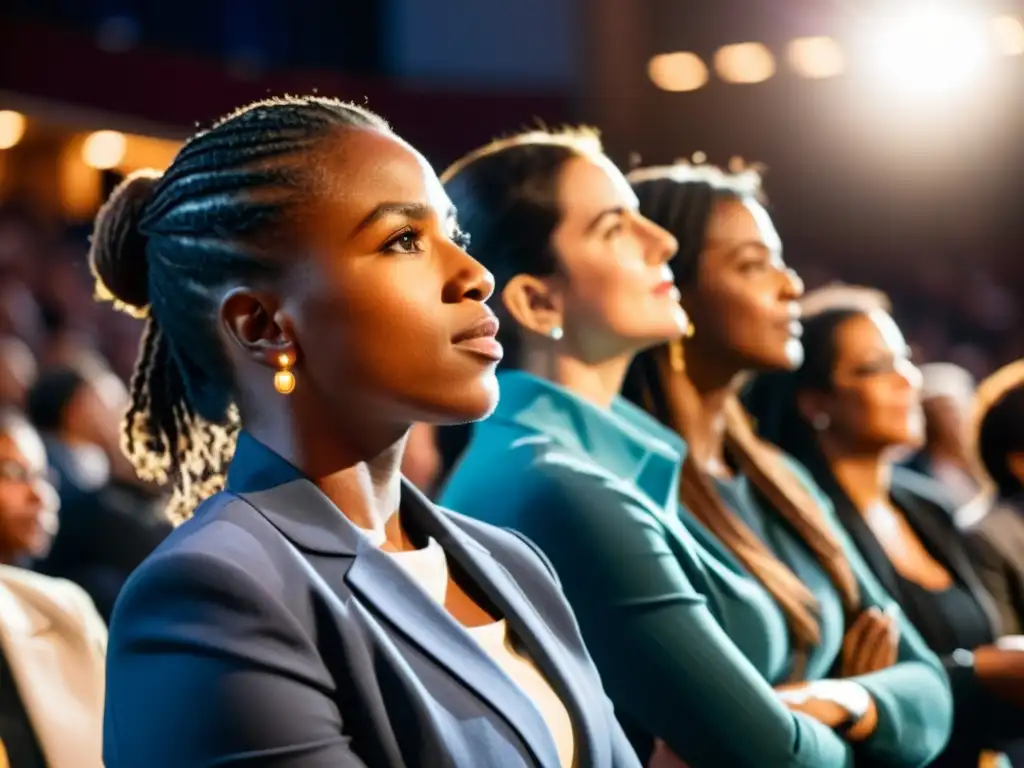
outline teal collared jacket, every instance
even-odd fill
[[[856,747],[813,718],[789,711],[777,698],[772,687],[787,681],[793,651],[781,609],[755,579],[677,500],[680,465],[687,446],[674,433],[623,399],[603,411],[557,385],[518,371],[501,375],[501,403],[492,417],[477,426],[467,449],[441,494],[443,506],[526,535],[545,553],[554,566],[620,718],[643,737],[635,742],[642,755],[654,735],[662,739],[692,768],[731,766],[834,768],[857,765],[923,766],[940,753],[951,732],[952,698],[942,666],[872,575],[836,523],[861,587],[864,603],[895,611],[901,632],[898,664],[856,679],[873,695],[880,718],[876,732]],[[810,551],[789,532],[778,516],[757,509],[741,478],[726,490],[727,498],[815,593],[820,603],[821,643],[814,649],[807,667],[808,680],[830,677],[839,659],[845,629],[840,599]],[[829,503],[797,464],[793,465],[829,516],[833,514]]]

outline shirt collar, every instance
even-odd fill
[[[499,405],[488,423],[512,423],[544,434],[563,447],[588,455],[594,462],[621,478],[635,482],[655,479],[647,476],[652,473],[657,476],[656,485],[674,481],[687,447],[678,435],[641,409],[617,396],[609,409],[601,409],[559,385],[521,371],[499,373],[501,396]]]
[[[263,491],[304,477],[303,473],[274,451],[243,430],[238,436],[235,452],[228,469],[226,481],[226,490],[239,494]]]

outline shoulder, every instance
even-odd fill
[[[955,505],[943,488],[938,482],[927,476],[910,468],[897,466],[893,468],[891,482],[892,489],[897,492],[902,491],[943,512],[952,521],[955,510]]]
[[[523,534],[513,529],[504,529],[443,508],[437,510],[462,532],[478,544],[486,549],[488,553],[504,564],[509,561],[540,569],[557,582],[554,569],[547,557],[538,546]]]
[[[71,581],[65,579],[48,576],[17,567],[0,565],[0,582],[11,592],[16,594],[23,600],[41,604],[47,604],[70,613],[79,613],[83,605],[92,606],[91,600],[83,589]]]
[[[172,616],[239,612],[266,615],[274,604],[287,604],[289,592],[300,588],[302,579],[289,572],[284,540],[266,520],[254,512],[245,502],[230,494],[220,493],[203,502],[192,518],[179,526],[131,575],[118,598],[111,623],[112,636],[136,621],[173,621]]]
[[[106,625],[88,594],[79,586],[69,580],[47,576],[11,566],[0,566],[0,587],[19,604],[24,616],[44,616],[48,621],[59,617],[66,627],[75,627],[80,634],[86,636],[101,659],[105,651],[107,634]],[[13,615],[3,616],[8,621],[13,620]]]

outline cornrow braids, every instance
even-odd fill
[[[273,257],[273,245],[282,234],[294,209],[312,194],[318,178],[310,156],[326,138],[341,129],[362,128],[390,133],[386,121],[362,107],[328,98],[291,96],[256,102],[233,112],[188,140],[163,176],[148,170],[131,175],[117,187],[97,215],[89,257],[99,298],[146,321],[139,354],[130,385],[130,404],[123,422],[122,449],[142,478],[161,484],[173,484],[171,515],[184,520],[205,497],[220,490],[240,424],[230,367],[217,338],[215,320],[222,288],[236,281],[275,275],[279,265]]]

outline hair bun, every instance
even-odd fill
[[[113,300],[132,310],[141,311],[149,305],[148,286],[148,265],[146,250],[148,239],[138,228],[145,208],[153,196],[155,187],[161,176],[159,172],[147,169],[134,172],[125,178],[113,191],[96,216],[89,257],[92,270],[97,280],[97,289],[100,297]]]

